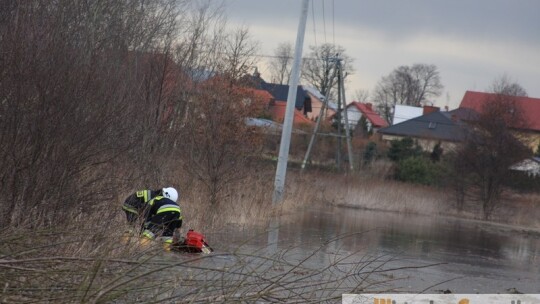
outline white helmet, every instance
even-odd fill
[[[177,202],[179,196],[177,191],[175,188],[171,187],[162,188],[163,196],[175,202]]]

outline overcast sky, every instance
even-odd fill
[[[355,74],[351,76],[346,87],[349,102],[357,89],[373,91],[380,78],[387,75],[397,66],[418,63],[435,64],[438,68],[445,88],[443,94],[434,100],[435,105],[457,107],[466,90],[486,91],[496,77],[506,74],[525,88],[530,97],[540,97],[540,0],[311,0],[304,46],[304,56],[309,50],[308,46],[328,42],[343,46],[354,61]],[[288,41],[294,44],[300,14],[301,0],[225,0],[229,24],[233,26],[247,25],[254,38],[261,43],[261,54],[272,55],[278,43]],[[261,63],[263,78],[267,69]]]

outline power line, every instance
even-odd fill
[[[250,57],[270,58],[284,58],[291,59],[294,57],[288,56],[282,56],[263,54],[247,54],[243,56]],[[198,52],[203,53],[207,53],[223,55],[233,55],[232,53],[224,52],[219,52],[211,51],[201,50]],[[305,56],[301,57],[304,59],[317,60],[321,60],[323,59],[312,57],[303,57]]]
[[[333,44],[335,47],[335,0],[332,0],[332,26]]]
[[[311,4],[312,10],[312,16],[313,30],[314,38],[315,48],[317,48],[317,42],[316,27],[315,18],[315,14],[314,1],[316,0],[312,0],[312,6]]]
[[[324,41],[326,45],[327,42],[327,38],[326,27],[325,8],[325,0],[323,0],[321,1],[322,5],[323,22]]]

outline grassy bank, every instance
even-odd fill
[[[277,206],[271,205],[275,169],[272,163],[262,163],[255,174],[250,175],[244,180],[229,187],[220,203],[214,205],[210,204],[195,182],[185,188],[182,206],[186,216],[186,226],[203,231],[215,231],[228,224],[243,225],[266,225],[270,215],[289,213],[316,205],[321,206],[329,205],[380,211],[431,216],[447,216],[475,220],[483,220],[481,203],[471,200],[466,200],[462,208],[458,208],[451,189],[418,185],[396,181],[389,178],[392,172],[390,163],[383,161],[378,161],[371,166],[353,174],[340,173],[326,169],[302,171],[292,166],[287,175],[285,202]],[[533,193],[520,193],[512,192],[507,194],[491,215],[490,222],[521,226],[535,229],[540,228],[540,195]]]
[[[462,208],[458,208],[451,189],[418,185],[396,181],[388,178],[390,170],[389,165],[384,162],[379,162],[369,169],[362,171],[358,174],[342,174],[323,172],[314,172],[302,174],[298,171],[289,175],[294,181],[293,191],[290,192],[286,200],[296,202],[329,204],[337,206],[398,213],[403,214],[413,214],[429,216],[446,216],[474,220],[483,220],[483,214],[480,202],[471,199],[466,200]],[[523,228],[540,229],[540,194],[534,193],[526,193],[508,192],[489,218],[489,222],[520,226]]]
[[[269,253],[262,248],[256,252],[243,252],[226,253],[228,264],[217,265],[206,257],[180,255],[166,252],[157,244],[143,244],[124,235],[124,216],[120,208],[124,193],[119,193],[117,202],[106,201],[97,203],[92,214],[86,217],[73,217],[71,221],[40,228],[23,225],[0,230],[0,282],[2,303],[39,303],[178,302],[209,303],[248,300],[322,299],[336,300],[342,292],[365,292],[379,288],[382,281],[370,279],[373,270],[386,262],[376,257],[367,258],[359,266],[364,271],[336,272],[342,263],[350,263],[346,256],[321,269],[310,268],[308,262],[291,262],[287,254],[290,250]],[[288,173],[286,186],[287,194],[284,203],[277,206],[271,206],[274,168],[271,164],[264,164],[244,179],[229,186],[218,204],[210,204],[205,193],[195,180],[182,187],[182,207],[186,219],[184,227],[211,233],[231,224],[244,226],[265,225],[272,214],[292,213],[309,207],[330,205],[431,216],[450,216],[469,219],[482,219],[481,208],[472,201],[467,202],[463,211],[458,211],[448,190],[407,184],[385,179],[389,170],[386,163],[375,163],[372,168],[355,175],[313,170],[302,173],[295,168]],[[539,196],[513,194],[493,213],[493,221],[539,229]]]

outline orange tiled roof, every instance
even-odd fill
[[[286,102],[276,101],[274,105],[273,105],[271,109],[272,113],[272,116],[275,121],[282,122],[284,121],[285,114],[286,108]],[[297,125],[299,124],[303,124],[312,125],[315,123],[314,122],[304,116],[299,110],[295,109],[294,110],[294,119],[293,124]]]
[[[520,107],[523,113],[523,118],[525,121],[526,129],[536,131],[540,131],[540,99],[527,97],[516,96],[511,98],[515,103],[516,106]],[[489,98],[497,94],[490,93],[467,91],[464,96],[459,107],[471,109],[481,114],[485,103],[491,99]],[[516,126],[521,126],[524,122],[516,122]]]

